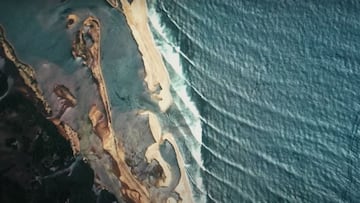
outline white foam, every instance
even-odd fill
[[[174,99],[175,104],[181,109],[181,113],[185,120],[186,124],[189,128],[191,132],[191,136],[183,131],[181,124],[177,123],[180,131],[186,138],[186,143],[185,143],[190,150],[193,157],[197,163],[199,169],[196,173],[196,185],[201,191],[205,191],[204,188],[203,183],[200,172],[200,168],[203,168],[203,161],[201,156],[202,134],[202,130],[200,116],[199,112],[195,104],[192,100],[187,91],[188,86],[184,75],[182,66],[180,58],[183,54],[180,50],[179,46],[176,46],[173,39],[168,33],[165,27],[162,25],[159,14],[156,12],[155,8],[149,5],[149,19],[152,26],[157,33],[157,34],[161,36],[161,39],[155,39],[157,43],[157,46],[167,63],[171,66],[166,68],[172,68],[176,74],[175,76],[171,76],[171,85],[177,95]],[[194,166],[187,164],[184,167],[193,169]]]
[[[192,133],[195,137],[198,142],[202,144],[202,139],[201,132],[202,132],[200,119],[200,115],[194,103],[191,99],[187,92],[187,86],[185,81],[182,67],[180,61],[179,47],[170,42],[169,37],[166,36],[166,32],[164,26],[161,25],[160,20],[156,13],[155,13],[153,8],[149,13],[150,22],[157,32],[161,35],[164,40],[159,46],[161,53],[164,57],[166,61],[170,64],[172,69],[176,72],[179,77],[177,79],[172,77],[172,86],[178,95],[191,113],[192,114],[185,114],[183,115],[188,123]]]

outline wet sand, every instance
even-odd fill
[[[163,139],[168,141],[173,147],[174,148],[179,166],[181,176],[179,182],[180,183],[176,186],[175,191],[180,194],[180,195],[183,200],[183,202],[194,202],[192,195],[192,193],[186,171],[185,170],[184,161],[174,138],[171,133],[167,133],[163,135]]]
[[[155,159],[159,162],[163,169],[166,177],[160,186],[170,186],[173,180],[172,174],[171,170],[171,166],[168,166],[168,164],[163,158],[161,154],[159,149],[160,145],[166,140],[172,145],[175,151],[179,169],[181,175],[180,179],[175,188],[175,190],[180,196],[184,202],[193,202],[192,192],[187,175],[185,170],[184,161],[179,150],[175,140],[171,133],[164,133],[161,131],[161,127],[156,115],[150,112],[146,111],[141,113],[149,115],[149,123],[151,130],[153,136],[156,142],[153,145],[149,146],[146,152],[146,157],[148,161]]]
[[[155,142],[147,148],[145,156],[149,162],[153,159],[157,160],[163,169],[165,178],[160,181],[158,185],[161,187],[150,191],[131,173],[131,170],[125,162],[125,152],[120,140],[116,140],[115,133],[112,128],[112,114],[109,102],[109,98],[102,73],[100,53],[100,21],[94,16],[86,18],[84,22],[80,23],[76,15],[69,15],[67,19],[66,28],[69,29],[75,28],[78,24],[82,26],[81,30],[83,35],[77,35],[80,39],[85,36],[92,39],[89,45],[87,41],[82,39],[79,47],[73,47],[73,51],[79,48],[77,53],[73,52],[75,59],[84,57],[82,62],[91,69],[91,74],[97,82],[97,88],[91,90],[98,91],[99,95],[92,95],[98,97],[94,105],[89,108],[81,102],[76,102],[72,96],[76,91],[72,91],[73,86],[66,86],[57,95],[69,102],[68,109],[72,109],[74,105],[84,107],[81,115],[89,114],[86,120],[90,120],[94,132],[98,135],[102,142],[102,148],[115,160],[117,167],[122,173],[116,177],[125,185],[121,190],[122,195],[136,202],[149,202],[158,196],[162,200],[172,194],[173,188],[178,193],[184,202],[193,202],[191,189],[184,169],[183,160],[174,139],[171,134],[164,134],[155,114],[148,112],[142,112],[149,115],[149,126]],[[160,111],[165,112],[172,103],[172,98],[169,90],[170,86],[169,76],[163,62],[160,54],[156,48],[153,38],[147,23],[147,12],[146,1],[139,0],[133,1],[131,5],[125,0],[122,1],[122,11],[125,15],[129,26],[136,41],[143,59],[146,76],[145,81],[153,99],[157,101]],[[63,117],[64,123],[60,122],[58,118],[51,120],[63,135],[71,136],[66,138],[74,143],[78,143],[78,133],[85,135],[86,132],[76,128],[76,131],[70,128],[73,123],[73,119],[69,120],[65,119],[70,111],[60,111],[60,118]],[[169,165],[160,152],[159,147],[165,140],[169,140],[175,151],[178,165]],[[118,182],[111,182],[113,175],[111,173],[110,180],[106,181],[115,192],[119,191]],[[174,167],[178,167],[181,172],[180,182],[177,174],[173,175]],[[73,144],[73,151],[77,154],[81,146]],[[38,98],[42,98],[40,91],[33,91],[39,94]],[[103,179],[107,178],[107,174],[103,174]],[[75,97],[79,99],[79,94],[74,94]],[[95,171],[103,171],[101,167]],[[171,201],[173,198],[170,198],[165,201]],[[77,125],[82,126],[80,121]],[[164,194],[157,194],[162,192],[164,190]],[[65,79],[61,84],[66,83]],[[30,77],[33,75],[29,72]],[[90,101],[94,101],[93,97]],[[42,105],[46,107],[50,105]],[[61,116],[63,113],[65,117]]]
[[[121,172],[119,179],[123,186],[121,192],[124,197],[134,202],[149,202],[149,195],[146,187],[135,178],[128,167],[125,162],[125,152],[122,146],[117,144],[114,131],[111,123],[112,119],[109,98],[107,92],[107,90],[103,76],[100,58],[100,20],[90,15],[84,22],[73,43],[73,48],[72,53],[75,58],[79,57],[83,59],[84,64],[90,68],[93,78],[96,82],[102,103],[100,106],[93,105],[89,111],[89,117],[95,133],[101,139],[103,148],[107,152],[108,152],[115,161],[117,165],[117,167]],[[84,39],[84,35],[90,38],[90,45],[86,44],[89,42]]]
[[[151,93],[153,98],[157,100],[160,109],[163,113],[169,108],[173,101],[170,92],[170,81],[169,76],[161,56],[157,48],[148,24],[148,20],[147,5],[145,0],[136,0],[129,4],[127,0],[120,0],[122,5],[122,11],[126,17],[129,26],[141,52],[144,63],[146,75],[145,80]],[[160,124],[155,114],[147,111],[142,114],[149,114],[149,123],[154,140],[156,141],[153,145],[149,146],[146,152],[146,157],[148,160],[155,159],[159,162],[163,169],[166,177],[161,186],[170,186],[172,180],[170,168],[161,155],[159,147],[162,142],[166,140],[170,142],[174,149],[176,154],[178,164],[181,174],[179,182],[175,188],[175,190],[180,196],[183,202],[194,202],[193,200],[192,193],[187,175],[185,169],[184,162],[175,140],[170,132],[163,134]],[[160,88],[159,94],[155,91]],[[172,201],[169,198],[168,201]]]
[[[170,93],[170,81],[169,76],[161,56],[159,52],[156,48],[155,42],[153,38],[152,34],[148,25],[147,9],[146,0],[136,0],[129,4],[127,0],[121,0],[122,7],[122,11],[126,17],[127,22],[137,43],[143,59],[146,73],[145,81],[147,84],[149,90],[152,94],[152,97],[158,101],[158,104],[161,111],[165,112],[169,107],[172,103],[172,97]]]
[[[145,155],[148,162],[149,162],[154,159],[156,159],[159,163],[163,169],[164,171],[165,179],[157,186],[164,186],[162,187],[168,186],[171,184],[172,178],[171,168],[161,155],[159,147],[163,140],[162,136],[161,127],[156,115],[148,111],[147,111],[140,113],[143,115],[148,115],[149,117],[149,123],[151,131],[152,134],[155,141],[155,143],[154,143],[148,147],[146,152]]]

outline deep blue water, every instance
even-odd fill
[[[202,130],[201,157],[204,163],[200,168],[204,189],[196,191],[205,197],[208,202],[360,202],[360,163],[359,158],[360,126],[360,1],[310,0],[305,1],[275,0],[158,0],[157,2],[149,1],[156,8],[162,24],[167,30],[173,45],[180,48],[179,53],[188,92],[200,112]],[[170,74],[176,74],[169,67]]]

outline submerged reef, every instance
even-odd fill
[[[165,112],[171,104],[172,100],[169,89],[169,77],[160,55],[157,51],[147,24],[146,9],[146,0],[127,1],[107,0],[110,6],[105,9],[115,9],[126,20],[125,29],[129,30],[129,36],[106,36],[111,38],[126,37],[138,46],[133,56],[141,56],[140,63],[131,63],[128,68],[139,69],[138,76],[144,81],[130,80],[130,82],[139,83],[143,90],[140,98],[150,98],[153,109],[142,106],[127,109],[116,107],[121,100],[109,93],[113,92],[110,80],[120,80],[104,73],[117,67],[109,67],[103,59],[103,55],[111,54],[103,44],[103,27],[102,19],[110,16],[97,16],[96,12],[71,9],[65,9],[61,14],[67,16],[57,20],[63,23],[62,31],[70,44],[64,51],[70,54],[63,60],[68,61],[69,67],[51,62],[51,58],[43,58],[41,63],[26,63],[17,56],[16,49],[5,36],[6,28],[0,27],[0,76],[1,80],[0,99],[0,138],[2,155],[0,171],[2,202],[114,202],[192,202],[192,196],[180,152],[170,132],[162,132],[161,124],[156,115]],[[33,54],[30,50],[20,52],[21,56]],[[164,147],[167,151],[167,156],[160,152]],[[51,27],[37,32],[50,32]],[[61,5],[69,4],[73,1],[63,1]],[[4,183],[9,183],[10,187],[5,187]]]

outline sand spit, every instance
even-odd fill
[[[152,96],[152,98],[156,100],[161,111],[164,112],[169,108],[173,101],[170,92],[170,81],[169,76],[161,56],[157,48],[148,24],[148,17],[146,0],[134,0],[129,2],[128,0],[119,0],[122,7],[120,8],[112,1],[107,0],[110,4],[124,14],[133,36],[138,45],[144,63],[146,75],[144,79]],[[148,147],[145,155],[148,162],[154,159],[158,161],[164,171],[165,179],[157,186],[166,187],[178,193],[183,202],[194,202],[190,185],[184,166],[184,161],[179,150],[174,138],[171,133],[162,134],[162,129],[156,115],[148,111],[140,112],[140,114],[149,115],[149,124],[155,143]],[[179,181],[174,184],[171,168],[166,161],[165,161],[160,152],[160,146],[164,141],[168,141],[174,148],[181,176]],[[166,202],[172,202],[173,199],[169,198]]]
[[[157,141],[153,145],[149,146],[146,152],[146,157],[148,161],[155,159],[159,162],[163,169],[165,174],[166,178],[160,186],[170,186],[172,180],[170,168],[171,168],[163,158],[159,150],[159,146],[166,140],[172,145],[175,151],[177,160],[179,167],[181,175],[179,182],[175,188],[175,192],[179,194],[183,202],[193,202],[192,192],[186,172],[184,166],[184,161],[182,157],[176,142],[171,133],[166,133],[162,134],[161,126],[155,114],[147,111],[141,113],[149,116],[149,123],[151,131],[155,141]]]
[[[126,0],[120,0],[122,7],[122,11],[126,17],[128,24],[137,43],[143,59],[146,73],[145,81],[153,97],[158,100],[158,104],[162,112],[165,112],[173,102],[170,92],[170,81],[169,76],[161,56],[157,48],[148,24],[148,17],[146,0],[134,0],[131,4]],[[168,140],[172,145],[174,147],[181,174],[180,180],[175,190],[180,196],[183,202],[193,202],[192,193],[186,172],[184,168],[184,161],[179,150],[174,138],[171,133],[163,134],[162,133],[161,127],[157,118],[152,112],[142,112],[149,115],[149,124],[156,143],[148,147],[146,154],[147,160],[156,159],[163,168],[166,179],[162,182],[161,186],[169,186],[172,178],[169,167],[160,154],[159,147],[163,141]],[[155,92],[160,89],[159,93]]]
[[[159,181],[157,185],[142,180],[133,173],[125,160],[125,149],[123,140],[119,139],[120,131],[114,131],[112,121],[112,113],[108,95],[102,71],[100,53],[101,25],[99,19],[91,15],[81,22],[76,14],[70,14],[67,19],[66,29],[76,29],[73,36],[72,53],[75,60],[81,59],[82,63],[90,70],[95,87],[98,94],[96,99],[89,97],[90,100],[94,99],[95,103],[79,102],[85,99],[76,91],[72,92],[68,87],[61,83],[47,90],[52,92],[63,104],[55,115],[36,82],[34,70],[29,66],[18,61],[10,44],[4,41],[4,34],[0,28],[0,45],[4,48],[6,56],[12,60],[16,66],[19,75],[23,80],[25,91],[32,103],[36,104],[45,117],[53,123],[64,137],[70,141],[75,156],[82,153],[80,144],[81,138],[86,136],[82,130],[79,135],[78,129],[71,128],[69,120],[61,120],[66,109],[78,106],[87,108],[79,113],[88,115],[86,122],[91,124],[92,130],[90,134],[90,125],[88,133],[97,140],[96,147],[103,149],[110,158],[107,163],[114,164],[96,168],[94,172],[100,174],[109,182],[109,186],[118,194],[118,198],[128,202],[171,202],[176,201],[193,202],[192,194],[186,173],[183,165],[183,161],[176,144],[171,134],[164,135],[159,122],[155,114],[147,111],[141,113],[149,115],[149,127],[155,142],[146,148],[145,158],[149,161],[156,160],[163,170],[164,178]],[[161,111],[165,112],[172,103],[172,99],[169,89],[170,84],[168,75],[160,54],[157,50],[147,23],[146,1],[137,0],[133,1],[121,1],[123,10],[143,58],[146,75],[145,81],[153,97],[157,101]],[[159,149],[163,141],[168,141],[174,148],[178,165],[170,165],[161,154]],[[113,175],[103,171],[99,172],[96,169],[114,169]],[[109,0],[115,8],[119,0]],[[173,172],[181,171],[181,177]],[[87,159],[91,162],[96,162],[96,159]],[[100,140],[93,136],[95,133]],[[79,120],[78,125],[84,122]],[[78,30],[76,25],[81,25]],[[116,181],[111,180],[116,176]]]
[[[179,183],[176,187],[175,190],[181,197],[183,202],[194,202],[192,194],[192,189],[191,191],[190,185],[184,165],[184,161],[175,140],[172,135],[173,134],[167,133],[162,136],[164,141],[167,140],[173,147],[175,151],[177,159],[177,163],[178,162],[181,175]]]
[[[161,111],[164,112],[167,110],[172,103],[172,97],[170,93],[170,81],[169,76],[161,56],[159,52],[156,48],[155,42],[154,40],[148,24],[148,17],[146,0],[134,0],[131,4],[126,0],[120,0],[122,7],[121,13],[122,11],[126,18],[127,22],[138,45],[140,53],[142,54],[146,74],[145,81],[147,84],[148,88],[152,94],[153,99],[157,100]]]
[[[106,152],[108,152],[115,161],[119,170],[122,172],[119,178],[123,186],[121,190],[122,196],[134,202],[149,202],[149,194],[147,190],[132,174],[125,162],[125,153],[123,147],[115,142],[115,135],[111,123],[112,119],[108,95],[106,90],[105,83],[102,73],[102,69],[100,64],[100,21],[96,18],[90,15],[83,23],[73,42],[73,49],[72,51],[74,58],[79,57],[83,59],[83,63],[90,68],[94,79],[96,82],[100,96],[103,104],[100,106],[93,105],[89,111],[89,118],[93,127],[94,132],[98,135],[102,142],[103,148]],[[85,40],[85,38],[89,39],[91,40]],[[88,42],[92,42],[89,45]]]
[[[145,155],[148,162],[150,162],[154,159],[157,160],[163,169],[164,170],[165,180],[162,181],[158,186],[164,187],[169,186],[172,180],[171,168],[161,155],[159,147],[163,140],[162,138],[162,134],[160,124],[156,116],[152,113],[148,111],[147,111],[140,113],[143,115],[148,115],[149,119],[149,124],[151,132],[155,141],[155,143],[148,147]]]

